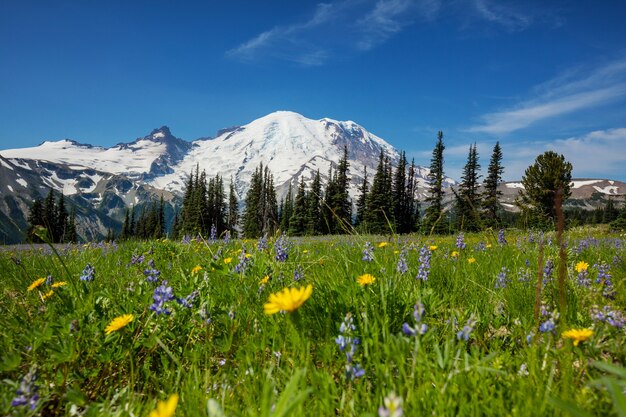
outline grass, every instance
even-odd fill
[[[287,261],[276,261],[273,238],[260,250],[255,241],[177,243],[169,241],[59,247],[58,256],[48,249],[0,253],[0,327],[2,331],[0,346],[0,415],[147,415],[172,394],[180,395],[175,415],[246,416],[375,416],[391,392],[401,398],[404,415],[619,415],[624,399],[625,332],[615,321],[594,319],[591,315],[607,306],[623,321],[625,306],[626,240],[599,229],[579,229],[567,232],[567,315],[559,316],[559,294],[556,283],[559,252],[552,234],[507,231],[508,244],[499,244],[495,233],[465,235],[466,249],[456,248],[456,237],[401,236],[397,237],[353,236],[288,239]],[[270,294],[286,288],[313,285],[312,295],[294,313],[267,315],[262,312]],[[190,308],[171,300],[162,305],[172,314],[156,314],[151,308],[154,291],[165,280],[176,298],[187,298]],[[34,407],[12,405],[25,375],[36,372],[34,383],[22,387],[38,391]],[[538,271],[548,259],[554,263],[553,272],[542,277],[541,314],[535,319]],[[593,328],[592,337],[576,346],[560,333],[571,328]],[[418,280],[420,249],[432,246],[428,281]],[[52,276],[52,282],[68,282],[44,300],[52,288],[49,282],[28,292],[27,287],[37,279]],[[130,313],[134,320],[105,336],[105,330],[114,318]],[[590,263],[585,287],[574,267],[579,260]],[[404,323],[416,329],[425,323],[427,332],[409,337],[402,332]],[[160,273],[156,282],[148,282],[145,272],[150,261]],[[93,281],[79,280],[87,263],[96,269]],[[607,282],[600,279],[605,269],[611,277],[615,296],[607,298]],[[362,260],[366,241],[373,243],[374,260]],[[367,273],[377,278],[371,285],[359,285],[356,278]],[[413,307],[421,301],[425,311],[417,324]],[[354,330],[339,329],[348,314],[353,320]],[[538,328],[552,316],[554,328],[542,333]],[[342,352],[336,341],[340,333],[350,340]],[[396,271],[399,257],[406,258],[408,272]],[[364,376],[353,377],[356,364],[364,370]],[[506,274],[503,287],[496,284],[503,269]],[[241,260],[247,260],[245,271],[236,269]]]

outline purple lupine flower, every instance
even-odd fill
[[[363,250],[362,255],[363,253],[362,259],[363,261],[370,262],[374,259],[373,249],[374,251],[374,249],[372,245],[369,241],[367,241]]]
[[[161,272],[159,270],[152,268],[148,268],[143,271],[143,272],[146,277],[146,281],[149,282],[156,282],[159,280]]]
[[[364,370],[357,364],[352,364],[354,356],[361,341],[353,335],[356,329],[352,316],[349,312],[344,319],[340,326],[340,334],[335,338],[335,342],[338,346],[340,351],[344,352],[346,356],[346,379],[351,379],[358,378],[364,375]]]
[[[194,300],[196,299],[199,294],[198,290],[194,290],[194,291],[185,297],[183,298],[177,298],[177,302],[182,306],[188,308],[192,308]]]
[[[500,272],[497,276],[495,284],[495,288],[505,288],[507,283],[507,273],[509,272],[507,268],[503,266]]]
[[[94,279],[95,275],[95,271],[94,267],[90,264],[87,264],[83,270],[79,279],[82,281],[91,281]]]
[[[543,281],[544,285],[548,283],[552,278],[552,274],[554,269],[554,263],[552,259],[548,259],[544,267],[543,272]]]
[[[241,250],[238,257],[239,261],[237,265],[235,267],[235,272],[240,273],[244,274],[246,270],[249,263],[251,262],[252,258],[248,256],[245,246],[242,246]]]
[[[263,251],[267,249],[268,248],[268,244],[267,235],[263,235],[265,236],[260,237],[257,242],[257,250],[259,251]]]
[[[295,268],[294,273],[294,281],[298,281],[304,277],[304,271],[301,265],[299,265]]]
[[[609,272],[610,266],[603,263],[599,265],[594,265],[594,267],[598,269],[598,274],[596,279],[596,283],[602,285],[602,293],[605,298],[613,299],[615,296],[615,290],[613,286],[611,274]]]
[[[406,261],[406,250],[402,250],[398,259],[396,267],[396,271],[400,273],[400,274],[404,274],[408,271],[408,267]]]
[[[415,324],[412,326],[407,323],[403,323],[402,330],[405,335],[409,336],[422,335],[426,333],[429,327],[424,323],[421,322],[425,311],[424,305],[418,301],[414,307],[413,316]]]
[[[365,375],[365,371],[361,366],[360,364],[356,364],[352,365],[351,363],[348,363],[345,369],[346,379],[354,380],[353,379],[362,377]]]
[[[201,318],[207,325],[211,324],[212,320],[208,306],[204,305],[203,305],[198,312]]]
[[[231,234],[230,230],[226,230],[224,234],[223,240],[226,245],[228,245],[230,243],[231,239]]]
[[[591,310],[591,316],[592,320],[597,321],[608,323],[611,326],[620,329],[624,327],[626,323],[626,317],[621,311],[612,309],[609,305],[605,306],[600,311],[597,306],[593,306]]]
[[[168,281],[163,281],[160,286],[156,287],[153,294],[153,304],[148,307],[158,315],[161,314],[169,315],[171,312],[164,304],[174,299],[173,291],[171,287],[167,285]]]
[[[457,236],[456,241],[456,247],[460,250],[462,250],[466,248],[466,245],[464,241],[464,235],[462,232]]]
[[[131,257],[131,259],[130,264],[132,265],[141,264],[144,260],[144,255],[136,255],[134,253]]]
[[[430,270],[430,266],[431,252],[429,248],[425,246],[423,246],[420,251],[419,261],[420,263],[418,273],[416,277],[417,280],[427,281],[429,277]]]
[[[187,245],[191,243],[192,239],[190,235],[184,235],[181,241],[181,243]]]
[[[462,329],[456,333],[457,339],[457,340],[461,340],[468,341],[471,334],[471,333],[474,329],[476,322],[474,319],[470,318],[466,323]]]
[[[10,405],[14,407],[28,405],[31,410],[35,410],[39,397],[38,393],[39,389],[35,382],[37,378],[36,367],[32,366],[26,375],[24,376],[16,393],[16,397],[12,401]]]
[[[210,230],[209,242],[213,243],[217,241],[217,229],[215,225],[213,224],[212,223]]]
[[[506,245],[507,243],[505,236],[505,232],[504,229],[500,229],[498,233],[498,243],[501,245]]]
[[[289,243],[285,234],[282,234],[276,241],[274,245],[275,255],[275,259],[280,262],[285,262],[288,258],[288,245]]]

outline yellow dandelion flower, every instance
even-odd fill
[[[60,282],[56,282],[51,285],[52,288],[57,288],[68,285],[67,284],[67,282],[64,281]]]
[[[429,245],[429,249],[430,251],[434,251],[439,247],[436,245],[431,245],[430,247]]]
[[[46,280],[46,278],[39,278],[31,283],[27,289],[29,292],[37,288],[43,284]]]
[[[198,265],[194,267],[193,267],[191,271],[192,274],[196,274],[197,273],[203,269],[202,266]]]
[[[588,270],[589,264],[583,261],[581,261],[577,263],[575,267],[576,272],[580,273]]]
[[[259,281],[259,285],[263,285],[269,282],[270,278],[270,277],[271,276],[267,275],[265,276]]]
[[[386,242],[380,242],[378,245],[379,248],[382,248],[388,245],[390,243]]]
[[[570,329],[562,333],[562,337],[573,340],[573,345],[576,346],[581,342],[588,340],[593,334],[593,330],[589,329]]]
[[[486,248],[491,248],[492,246],[492,244],[486,244]]]
[[[372,284],[376,281],[376,279],[373,275],[369,274],[365,274],[363,275],[362,275],[357,278],[357,282],[362,286],[364,286]]]
[[[459,252],[458,251],[454,251],[451,253],[451,257],[455,258],[459,256]]]
[[[304,249],[302,253],[305,254],[309,252],[309,251],[305,249],[305,251]]]
[[[134,316],[131,314],[124,314],[126,315],[119,316],[113,319],[105,329],[105,334],[109,334],[115,331],[117,331],[124,327],[134,320]]]
[[[295,288],[284,288],[281,292],[270,294],[268,301],[264,306],[264,314],[271,315],[280,312],[292,312],[298,309],[312,294],[312,285],[309,284],[307,287]]]
[[[246,259],[252,258],[253,255],[249,253],[246,253],[245,256]]]
[[[158,401],[156,409],[150,412],[149,417],[173,417],[179,398],[177,394],[173,394],[165,401]]]
[[[232,258],[230,257],[226,258],[224,258],[224,264],[230,264],[232,262]]]
[[[472,257],[467,259],[468,263],[475,263],[476,261],[476,259]]]
[[[55,293],[53,292],[55,291],[51,290],[46,293],[42,295],[42,300],[44,301],[50,298]]]

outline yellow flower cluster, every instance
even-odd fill
[[[575,267],[576,272],[580,273],[588,270],[589,264],[583,261],[581,261],[577,263]]]
[[[357,282],[362,286],[370,285],[374,283],[376,279],[373,275],[369,274],[366,274],[362,275],[357,278]]]
[[[105,329],[105,334],[107,335],[115,331],[117,331],[124,327],[134,320],[134,316],[131,314],[124,314],[126,315],[119,316],[113,319],[110,323]]]
[[[588,340],[593,334],[593,330],[589,329],[570,329],[562,333],[562,337],[573,340],[573,345],[576,346],[581,342]]]

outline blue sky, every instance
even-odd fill
[[[0,149],[33,146],[44,140],[70,139],[109,147],[148,134],[153,128],[168,124],[175,136],[190,140],[213,135],[219,128],[244,124],[276,110],[292,110],[314,119],[325,117],[355,121],[413,157],[419,165],[428,165],[438,129],[444,131],[446,147],[446,174],[458,178],[470,144],[476,142],[484,170],[496,139],[502,144],[506,179],[518,179],[537,155],[550,148],[564,154],[573,164],[575,177],[605,177],[626,181],[626,27],[626,2],[451,0],[342,0],[325,2],[243,1],[217,2],[155,1],[49,1],[4,0],[0,20]]]

